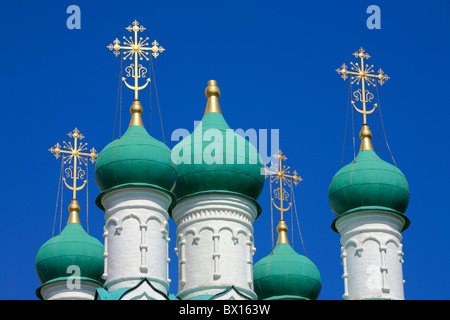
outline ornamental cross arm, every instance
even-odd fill
[[[364,59],[368,59],[371,57],[361,46],[360,50],[353,53],[356,58],[360,58],[361,65],[359,65],[357,61],[356,63],[351,62],[351,67],[349,71],[347,64],[343,63],[341,67],[335,70],[337,73],[341,74],[341,76],[345,81],[348,77],[348,75],[351,75],[352,84],[356,82],[359,83],[363,79],[371,85],[375,85],[374,82],[377,78],[380,85],[382,85],[391,78],[383,72],[381,68],[378,70],[378,74],[375,74],[373,70],[373,65],[364,64]]]
[[[287,157],[283,154],[281,150],[280,149],[277,153],[272,156],[279,161],[277,163],[271,162],[271,167],[269,167],[274,169],[269,169],[265,164],[265,178],[270,177],[280,178],[284,180],[282,181],[287,181],[286,178],[290,178],[293,179],[294,184],[297,185],[302,179],[298,174],[296,170],[293,171],[293,174],[290,174],[290,168],[288,165],[287,167],[282,164],[282,160],[287,160]]]

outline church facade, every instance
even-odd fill
[[[137,299],[160,300],[280,300],[285,299],[314,300],[319,297],[322,284],[319,270],[310,259],[294,251],[287,240],[287,227],[282,217],[277,226],[278,240],[272,252],[256,263],[253,259],[255,250],[253,224],[262,211],[258,199],[264,187],[266,170],[256,148],[246,139],[230,130],[219,103],[220,90],[215,80],[209,80],[205,91],[206,106],[202,120],[195,130],[171,149],[150,135],[144,127],[141,116],[144,111],[137,94],[146,86],[138,86],[139,72],[134,72],[135,86],[125,84],[136,92],[130,108],[131,117],[129,126],[124,135],[108,144],[98,155],[93,151],[88,155],[95,158],[95,179],[100,192],[95,202],[105,215],[103,243],[87,234],[80,224],[78,214],[80,210],[74,191],[74,197],[69,207],[70,217],[63,231],[45,243],[37,253],[36,269],[41,285],[35,293],[42,300],[133,300]],[[335,174],[329,186],[329,203],[336,217],[331,228],[341,235],[341,252],[345,290],[343,299],[404,299],[402,267],[403,259],[401,232],[409,226],[409,220],[405,214],[409,199],[408,181],[398,168],[380,159],[371,146],[371,132],[365,121],[360,133],[361,147],[358,156]],[[176,262],[169,259],[169,219],[176,223]],[[176,294],[169,292],[170,279],[169,263],[178,263],[178,289]],[[73,278],[66,273],[71,266],[77,266],[80,275],[76,279],[77,287],[70,285]],[[136,58],[144,51],[145,43],[135,42],[130,49]],[[155,56],[164,50],[156,42],[147,50]],[[135,21],[128,31],[136,33],[143,32],[142,27]],[[121,51],[120,43],[114,42],[110,50]],[[350,76],[352,71],[342,68],[341,74]],[[363,80],[370,77],[368,73],[359,75]],[[211,153],[211,137],[214,137],[214,149]],[[279,178],[283,178],[283,171],[278,171]],[[78,156],[76,151],[71,151],[74,158]],[[366,58],[361,50],[361,61]],[[74,179],[74,189],[78,190]]]

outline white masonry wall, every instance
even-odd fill
[[[179,286],[178,297],[184,300],[201,295],[213,295],[222,292],[233,284],[240,292],[253,299],[257,298],[253,290],[253,256],[254,252],[253,223],[257,215],[256,205],[251,201],[241,196],[224,193],[210,193],[190,196],[181,200],[172,211],[172,216],[177,226],[177,246],[175,250],[178,256],[178,276]]]
[[[94,300],[96,289],[99,285],[97,282],[83,280],[77,281],[74,285],[73,280],[69,279],[68,280],[58,281],[53,282],[42,286],[41,290],[41,294],[44,300]]]
[[[144,277],[148,278],[154,287],[167,295],[170,281],[168,271],[168,264],[170,260],[168,256],[168,244],[170,240],[168,236],[168,220],[169,216],[167,210],[172,198],[168,193],[149,187],[124,187],[106,193],[101,200],[105,210],[105,225],[104,229],[105,249],[104,255],[105,269],[103,276],[106,289],[111,292],[121,288],[129,288],[134,286]]]
[[[363,212],[357,212],[342,216],[334,223],[341,236],[341,255],[343,268],[344,290],[343,298],[348,300],[371,299],[387,299],[404,300],[404,285],[402,266],[403,262],[402,238],[401,231],[405,223],[404,219],[397,215],[384,211],[368,210]]]

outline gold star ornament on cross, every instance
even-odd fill
[[[147,68],[138,63],[139,61],[144,59],[150,61],[148,56],[151,50],[153,56],[156,58],[159,54],[165,50],[156,40],[152,42],[151,48],[148,43],[149,38],[147,36],[144,40],[141,36],[138,40],[138,32],[142,32],[146,29],[135,20],[131,25],[126,28],[129,32],[134,32],[134,38],[130,36],[128,38],[123,35],[124,45],[120,45],[120,41],[116,38],[113,42],[114,43],[107,46],[117,56],[121,54],[121,50],[124,50],[123,55],[123,60],[130,59],[135,61],[125,68],[128,77],[134,78],[134,86],[132,86],[126,82],[126,78],[124,76],[122,79],[128,88],[135,91],[135,100],[138,100],[138,91],[144,89],[150,81],[148,77],[144,85],[139,86],[138,78],[146,78]]]
[[[356,83],[357,85],[361,84],[361,88],[353,92],[354,100],[362,102],[362,109],[358,108],[353,100],[351,101],[353,106],[359,113],[363,114],[363,125],[367,125],[367,120],[366,115],[373,113],[377,106],[376,102],[373,108],[368,112],[365,104],[371,102],[374,96],[370,91],[366,89],[366,83],[368,87],[372,86],[376,86],[377,79],[379,83],[382,86],[386,81],[390,79],[381,68],[378,70],[378,74],[374,74],[373,65],[364,64],[364,59],[369,59],[370,55],[361,47],[359,51],[352,53],[356,58],[360,58],[360,66],[357,61],[356,63],[350,62],[351,66],[350,71],[345,63],[336,70],[345,81],[350,74],[350,80],[352,85]]]

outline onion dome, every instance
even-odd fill
[[[68,267],[75,266],[79,267],[80,273],[79,279],[96,282],[101,287],[103,283],[102,275],[104,270],[104,262],[103,258],[104,248],[103,244],[95,238],[87,234],[79,222],[78,213],[80,209],[77,200],[72,200],[69,206],[70,217],[67,224],[60,234],[47,241],[38,251],[35,262],[35,267],[39,281],[44,285],[58,281],[66,281],[70,277],[72,280],[75,276]],[[40,286],[36,291],[37,296],[42,299]]]
[[[220,91],[215,80],[210,80],[204,94],[208,99],[205,113],[200,123],[193,132],[174,147],[172,151],[172,157],[178,173],[178,178],[174,192],[179,200],[190,195],[209,192],[222,192],[239,194],[254,200],[260,213],[260,209],[256,201],[261,193],[264,185],[264,165],[260,156],[256,149],[250,142],[240,135],[235,133],[227,124],[221,112],[218,100]]]
[[[96,162],[95,171],[95,178],[98,186],[101,192],[95,201],[98,207],[104,210],[101,199],[104,193],[119,187],[130,186],[149,186],[169,192],[174,200],[172,193],[177,177],[176,171],[172,163],[170,149],[162,142],[150,136],[143,126],[141,117],[142,111],[142,107],[139,101],[134,100],[130,109],[132,116],[129,127],[122,137],[111,142],[101,151]],[[176,203],[173,199],[171,207]]]
[[[319,270],[309,258],[294,251],[287,240],[287,227],[285,222],[281,220],[278,225],[277,230],[279,234],[278,241],[271,254],[263,258],[255,264],[253,270],[254,290],[260,300],[283,300],[288,299],[311,300],[316,300],[320,293],[322,286],[321,276]]]
[[[403,230],[407,228],[410,223],[408,218],[404,214],[407,208],[410,196],[408,183],[406,178],[402,172],[395,166],[380,159],[373,149],[370,139],[372,135],[368,126],[364,125],[361,130],[360,137],[362,141],[360,150],[354,161],[340,169],[333,178],[329,186],[328,198],[332,210],[337,217],[350,213],[362,210],[381,210],[399,214],[404,218],[406,222]],[[332,229],[336,231],[333,221]]]

